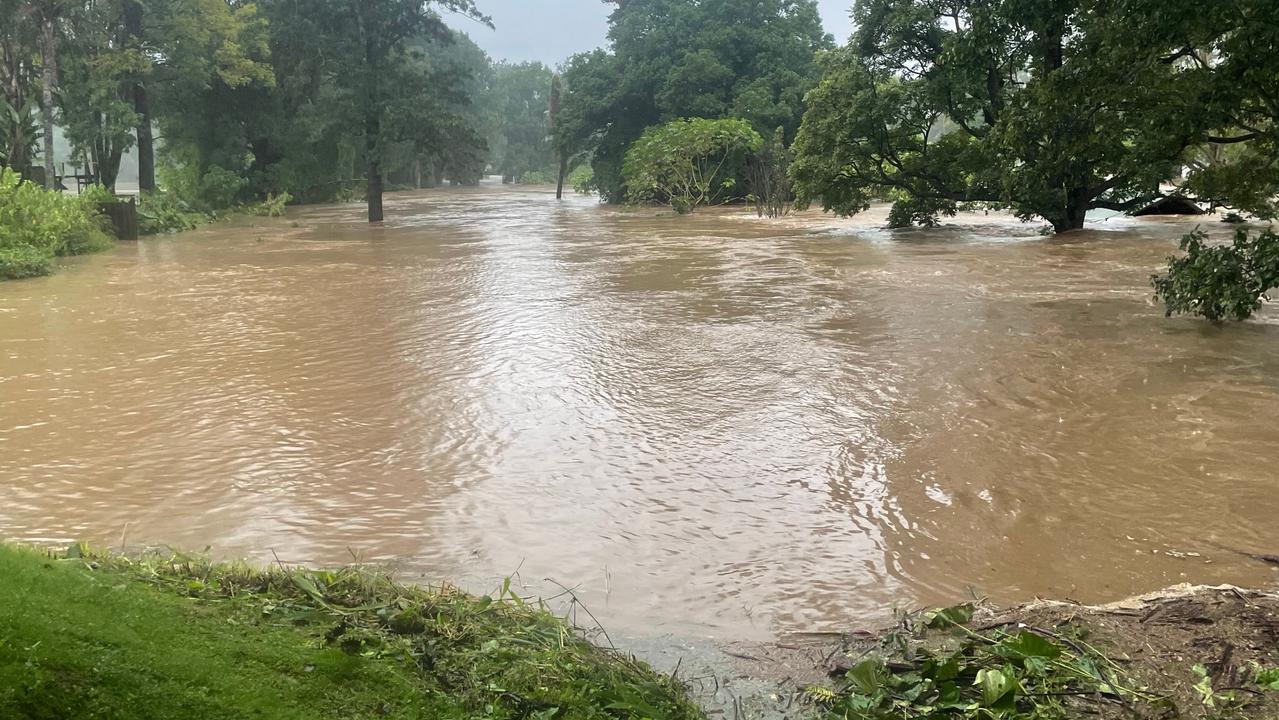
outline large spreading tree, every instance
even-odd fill
[[[857,30],[846,47],[823,58],[823,80],[810,94],[792,171],[800,202],[817,202],[841,215],[859,212],[875,200],[894,199],[893,224],[929,223],[969,202],[1007,207],[1024,219],[1043,218],[1058,232],[1082,227],[1089,209],[1134,210],[1161,197],[1166,183],[1179,178],[1191,152],[1218,142],[1245,142],[1230,129],[1252,121],[1246,140],[1261,149],[1274,123],[1254,116],[1269,112],[1250,99],[1248,85],[1273,92],[1274,74],[1251,77],[1250,70],[1273,62],[1274,53],[1260,57],[1275,31],[1248,27],[1251,22],[1273,21],[1275,3],[1270,0],[1226,0],[1212,7],[1169,7],[1167,2],[1096,0],[858,0],[853,12]]]

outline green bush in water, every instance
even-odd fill
[[[193,209],[190,204],[169,192],[145,193],[140,199],[138,210],[139,234],[149,235],[173,233],[197,228],[216,219],[214,215]]]
[[[51,274],[53,267],[53,257],[37,249],[22,245],[10,246],[5,245],[6,240],[0,235],[0,279],[20,279]]]
[[[1279,236],[1271,229],[1252,237],[1246,230],[1238,230],[1231,245],[1208,245],[1206,233],[1197,229],[1183,237],[1180,246],[1186,256],[1169,258],[1168,275],[1151,277],[1157,297],[1164,300],[1167,315],[1187,313],[1204,317],[1213,322],[1228,318],[1238,321],[1248,319],[1268,298],[1267,293],[1279,284]]]
[[[277,195],[275,194],[268,194],[266,199],[254,205],[248,206],[247,210],[252,214],[261,216],[274,217],[279,217],[284,215],[286,205],[293,200],[293,196],[287,192],[283,192]]]
[[[92,195],[84,198],[48,191],[32,183],[24,182],[13,170],[0,170],[0,279],[15,279],[50,274],[55,257],[85,254],[105,250],[113,246],[97,202]]]

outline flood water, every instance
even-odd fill
[[[570,586],[610,630],[742,638],[875,625],[893,609],[965,599],[973,592],[1007,602],[1042,596],[1108,601],[1184,581],[1265,584],[1277,578],[1272,568],[1227,549],[1279,553],[1279,313],[1223,329],[1190,319],[1164,319],[1147,282],[1193,221],[1113,219],[1060,239],[1000,216],[961,216],[942,229],[885,231],[882,211],[850,221],[809,214],[770,223],[736,209],[682,218],[604,207],[580,195],[559,204],[543,189],[486,188],[394,196],[384,227],[367,227],[360,206],[311,208],[123,246],[113,254],[76,260],[52,278],[0,284],[0,536],[21,541],[209,547],[220,556],[318,564],[388,562],[406,577],[489,591],[513,573],[523,591],[548,596]]]

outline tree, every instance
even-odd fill
[[[1188,254],[1180,258],[1170,258],[1167,276],[1151,276],[1157,297],[1164,299],[1167,315],[1186,313],[1202,316],[1215,323],[1225,318],[1241,321],[1247,319],[1268,299],[1268,292],[1279,285],[1279,236],[1269,229],[1253,236],[1241,228],[1230,245],[1208,245],[1206,234],[1199,229],[1183,237],[1180,248]]]
[[[732,170],[744,163],[748,154],[758,151],[763,144],[763,139],[746,121],[738,119],[711,120],[698,118],[674,121],[648,129],[632,146],[625,156],[623,175],[632,202],[664,202],[681,214],[691,212],[701,206],[719,203],[733,187],[735,177]]]
[[[750,186],[750,198],[756,208],[758,217],[777,218],[789,213],[793,197],[793,191],[789,180],[790,150],[785,144],[783,128],[778,127],[773,134],[749,160],[747,170]]]
[[[54,160],[54,97],[57,81],[57,26],[63,9],[59,0],[42,0],[37,8],[41,30],[41,103],[43,126],[43,145],[44,185],[47,190],[55,190],[57,183]]]
[[[36,6],[26,0],[0,0],[0,16],[7,19],[0,27],[0,166],[12,168],[22,175],[26,174],[40,136],[39,124],[34,118],[36,72],[40,31]]]
[[[528,171],[545,171],[553,164],[553,153],[549,141],[548,108],[553,72],[539,61],[518,64],[500,63],[493,68],[493,80],[489,92],[491,97],[484,99],[493,118],[494,130],[490,144],[494,166],[507,182],[515,182]]]
[[[1183,0],[1135,0],[1134,17],[1141,23],[1140,34],[1167,49],[1184,76],[1197,80],[1182,91],[1191,90],[1180,115],[1207,129],[1188,159],[1184,192],[1205,202],[1226,205],[1267,220],[1279,217],[1279,52],[1279,4],[1266,0],[1226,0],[1200,5]]]
[[[383,220],[383,172],[384,152],[392,139],[385,136],[386,116],[396,90],[387,81],[396,60],[405,53],[410,38],[422,36],[447,37],[448,29],[432,8],[437,7],[488,22],[479,12],[471,0],[438,0],[434,2],[419,0],[328,0],[312,11],[320,18],[326,41],[344,62],[335,68],[335,80],[338,87],[355,99],[362,117],[361,131],[366,167],[368,218],[371,223]]]
[[[872,199],[895,198],[901,205],[894,218],[929,222],[969,201],[1011,208],[1021,219],[1046,218],[1058,232],[1082,227],[1089,209],[1134,210],[1160,197],[1160,184],[1176,176],[1187,148],[1206,140],[1216,112],[1228,99],[1213,96],[1212,72],[1184,62],[1171,40],[1196,11],[1170,12],[1164,6],[1149,8],[1160,26],[1125,4],[1092,0],[1022,0],[1006,3],[965,0],[941,4],[930,0],[859,0],[853,11],[857,31],[847,47],[824,58],[822,83],[812,93],[797,143],[793,173],[800,203],[820,201],[824,208],[846,215],[865,209]]]
[[[119,2],[105,1],[79,4],[67,19],[68,42],[63,43],[60,61],[62,81],[59,99],[64,130],[76,153],[86,159],[90,172],[97,175],[99,183],[113,191],[123,155],[132,145],[136,116],[127,95],[127,78],[145,68],[148,62],[140,53],[125,47],[121,22],[122,15]]]
[[[688,117],[745,119],[758,133],[770,133],[781,125],[788,140],[793,138],[801,117],[803,95],[819,78],[814,53],[832,46],[832,40],[823,30],[814,0],[704,0],[694,3],[683,0],[616,0],[609,21],[610,50],[598,50],[571,58],[564,72],[563,123],[556,136],[575,139],[578,148],[591,150],[594,182],[605,201],[620,201],[629,197],[621,171],[627,149],[652,125]]]
[[[135,134],[138,162],[138,184],[140,193],[148,193],[156,191],[155,147],[153,133],[153,120],[145,77],[134,77],[129,92],[137,118],[137,124]],[[144,8],[142,0],[123,0],[123,17],[127,46],[140,52],[144,46],[143,24]]]
[[[569,156],[568,145],[560,135],[560,128],[562,124],[563,82],[560,73],[555,73],[552,78],[549,100],[548,113],[551,135],[551,142],[554,149],[557,165],[556,199],[561,201],[563,194],[563,185],[568,172],[568,166]]]

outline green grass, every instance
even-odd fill
[[[0,545],[0,718],[497,718],[701,718],[674,682],[639,663],[590,645],[554,616],[509,594],[496,601],[447,589],[435,591],[400,586],[380,574],[358,571],[259,571],[242,565],[217,565],[183,555],[132,560],[109,556],[56,558],[43,552]]]

